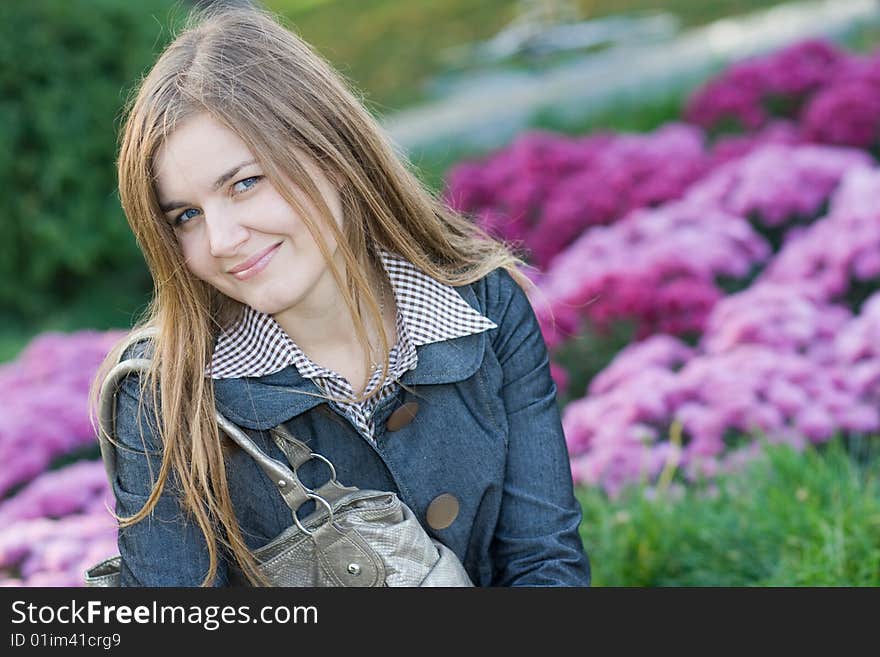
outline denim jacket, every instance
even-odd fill
[[[366,440],[336,404],[304,393],[319,393],[314,382],[301,376],[293,366],[263,377],[220,379],[213,382],[218,410],[247,433],[265,453],[284,463],[286,459],[268,435],[268,429],[283,423],[297,437],[333,463],[342,484],[396,492],[422,522],[429,534],[455,551],[476,586],[589,586],[591,570],[578,531],[582,515],[575,496],[546,344],[527,296],[506,270],[499,268],[472,284],[455,288],[471,306],[493,321],[498,328],[419,346],[417,366],[403,375],[398,393],[381,402],[374,411],[375,443]],[[195,521],[184,518],[173,487],[167,485],[153,513],[142,521],[119,531],[122,586],[199,586],[207,571],[208,555],[204,538]],[[147,420],[139,421],[136,374],[125,379],[117,396],[116,437],[127,449],[117,450],[117,477],[113,483],[117,515],[133,515],[144,505],[161,462],[161,445]],[[233,505],[249,549],[265,545],[292,524],[291,512],[266,474],[240,449],[227,458],[227,477]],[[450,525],[435,529],[427,519],[428,507],[440,496],[458,501],[458,511]],[[317,489],[328,477],[327,467],[312,459],[297,470],[305,486]],[[385,426],[396,409],[414,400],[419,406],[414,418],[404,426]],[[233,567],[222,557],[214,586],[229,586]],[[140,438],[141,427],[148,442],[146,452]]]

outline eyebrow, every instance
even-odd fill
[[[216,191],[225,183],[234,176],[242,169],[256,163],[256,160],[252,159],[235,166],[218,177],[213,184],[212,188]],[[183,201],[169,201],[165,203],[160,203],[160,208],[164,214],[174,209],[191,205]]]

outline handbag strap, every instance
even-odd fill
[[[215,409],[218,427],[240,446],[244,452],[253,458],[269,478],[292,512],[294,519],[303,531],[307,531],[300,524],[297,514],[298,509],[310,499],[323,504],[332,517],[332,506],[342,497],[359,489],[341,485],[336,478],[335,468],[328,459],[311,451],[307,445],[293,436],[283,424],[270,430],[270,435],[289,461],[290,467],[268,456],[236,425]],[[151,359],[140,357],[120,361],[110,370],[102,383],[99,399],[98,434],[102,458],[111,486],[116,479],[115,444],[111,438],[115,430],[115,400],[122,380],[131,373],[146,373],[150,369]],[[297,469],[306,462],[316,458],[330,467],[331,478],[315,491],[304,486],[297,474]],[[120,357],[133,343],[155,337],[157,331],[153,327],[130,333],[120,352]]]

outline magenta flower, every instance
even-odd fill
[[[795,118],[804,102],[811,95],[831,82],[848,68],[850,56],[829,42],[820,40],[806,40],[769,55],[753,58],[733,65],[720,75],[706,83],[691,96],[685,110],[686,120],[714,131],[727,123],[736,125],[740,130],[753,131],[765,125],[773,118]]]
[[[813,145],[768,144],[747,154],[741,159],[728,162],[689,189],[686,196],[688,200],[713,206],[735,215],[757,218],[765,226],[774,227],[782,225],[794,218],[815,216],[848,171],[870,165],[872,160],[865,152],[851,149],[842,149]]]
[[[36,337],[15,361],[0,365],[0,390],[5,402],[0,418],[0,458],[4,464],[0,474],[0,497],[13,486],[28,481],[46,469],[54,459],[77,449],[96,445],[94,432],[88,417],[87,399],[89,387],[100,362],[125,333],[118,331],[82,331],[71,334],[47,333]]]
[[[880,140],[880,84],[872,84],[861,81],[845,81],[830,86],[815,95],[805,107],[802,120],[804,137],[812,141],[829,144],[870,149],[877,147]]]
[[[484,229],[508,241],[522,243],[535,266],[546,267],[556,255],[589,228],[612,223],[634,209],[654,206],[681,196],[689,185],[707,171],[709,163],[701,130],[681,124],[670,124],[648,135],[598,135],[577,139],[536,132],[525,134],[508,147],[479,162],[464,162],[450,171],[445,196],[453,208],[472,214]]]
[[[718,277],[742,278],[770,256],[770,247],[744,219],[696,203],[668,203],[658,208],[634,212],[614,225],[590,230],[557,256],[540,281],[543,298],[537,314],[549,346],[554,347],[588,321],[601,332],[618,319],[636,320],[639,338],[658,332],[678,334],[701,332],[707,313],[722,295],[715,282]]]

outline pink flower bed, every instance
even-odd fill
[[[0,452],[4,465],[0,473],[0,586],[80,586],[84,568],[114,553],[116,549],[116,524],[108,510],[113,508],[112,496],[88,415],[88,389],[100,362],[124,333],[117,331],[84,331],[72,334],[46,333],[35,338],[15,361],[0,366],[0,393],[5,401],[0,417]],[[50,469],[59,458],[75,458],[79,453],[80,459],[59,469]]]
[[[451,172],[448,194],[500,236],[521,241],[541,272],[533,276],[541,289],[531,299],[553,355],[552,377],[570,400],[563,413],[575,481],[615,492],[636,481],[653,481],[671,463],[691,479],[725,471],[754,453],[762,440],[801,444],[823,442],[838,434],[864,434],[878,431],[877,398],[880,373],[877,284],[880,279],[880,175],[873,157],[880,131],[880,55],[853,55],[827,42],[812,40],[733,66],[697,91],[688,102],[683,118],[705,132],[687,132],[676,122],[645,136],[626,161],[613,159],[621,141],[632,135],[606,135],[577,139],[544,135],[554,144],[545,161],[530,158],[527,137],[481,162],[467,162]],[[571,374],[580,364],[557,360],[558,350],[585,332],[602,335],[622,322],[635,326],[634,341],[581,390],[573,389]],[[509,193],[522,182],[531,190],[527,204],[511,202]],[[582,153],[561,172],[552,152]],[[636,189],[667,191],[640,202]],[[668,438],[679,426],[684,444],[677,446]],[[647,174],[635,173],[646,162],[657,169]],[[569,211],[558,212],[557,193]],[[588,212],[599,203],[604,213]],[[595,155],[604,147],[607,160]]]

